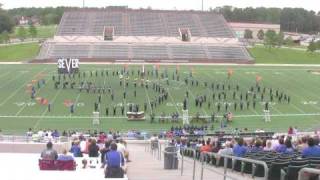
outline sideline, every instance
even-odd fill
[[[195,65],[204,66],[233,66],[252,67],[320,67],[320,64],[263,64],[265,63],[259,64],[261,63],[255,64],[246,64],[226,63],[184,63],[183,65],[180,63],[156,63],[140,62],[136,62],[132,63],[128,62],[80,62],[80,65],[128,65],[144,65],[142,64],[149,65],[153,65],[157,64],[166,65],[174,65],[191,66]],[[0,62],[0,64],[8,65],[23,64],[33,64],[37,65],[52,64],[56,65],[58,63],[49,62],[51,63],[31,63],[24,61],[20,61],[22,62]]]

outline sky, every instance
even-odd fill
[[[153,9],[166,9],[191,10],[189,9],[197,10],[201,10],[201,0],[85,0],[85,5],[88,7],[95,7],[116,6],[123,5],[127,6],[131,8],[145,8],[150,7]],[[308,10],[312,10],[318,12],[320,11],[320,0],[204,0],[204,10],[208,9],[211,7],[215,7],[219,6],[230,5],[236,7],[277,7],[281,8],[286,7],[294,7],[304,8]],[[3,6],[4,9],[8,9],[22,7],[46,7],[50,6],[54,7],[59,6],[75,6],[82,7],[83,0],[0,0],[0,2]]]

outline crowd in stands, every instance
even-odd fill
[[[101,164],[100,168],[104,168],[106,177],[123,177],[123,175],[126,171],[125,163],[130,162],[129,157],[129,152],[126,146],[126,142],[115,134],[112,136],[101,132],[95,136],[93,135],[89,137],[79,136],[74,136],[72,140],[72,144],[70,149],[68,152],[65,148],[59,156],[57,152],[53,147],[53,142],[49,141],[45,150],[42,151],[41,156],[41,160],[64,161],[73,161],[77,158],[82,158],[82,168],[85,169],[89,167],[92,168],[99,168],[97,164]],[[92,158],[95,158],[94,162],[92,162]]]
[[[201,126],[189,125],[191,126],[180,126],[174,127],[172,126],[169,131],[164,131],[159,134],[160,138],[170,138],[183,136],[188,135],[197,135],[201,136],[205,135],[208,129],[208,126],[205,125]]]
[[[101,131],[99,132],[96,130],[90,130],[82,131],[72,130],[59,132],[58,130],[54,130],[46,129],[48,130],[42,129],[38,130],[40,131],[34,131],[30,127],[26,133],[27,138],[30,138],[32,141],[37,142],[42,142],[57,141],[62,138],[65,137],[69,137],[73,138],[77,137],[81,140],[85,138],[92,137],[96,137],[98,142],[104,139],[101,137],[105,136],[109,139],[116,139],[120,137],[123,137],[127,139],[143,139],[147,134],[146,132],[142,132],[137,130],[128,130],[128,131],[124,133],[120,133],[119,131],[115,131],[111,130],[106,132]]]
[[[253,138],[255,137],[247,138],[232,138],[222,139],[218,138],[198,139],[189,139],[183,136],[179,138],[172,140],[171,144],[175,146],[179,149],[184,148],[193,148],[198,150],[201,152],[212,152],[220,154],[229,155],[233,155],[239,157],[244,157],[247,153],[268,152],[272,151],[281,154],[298,154],[302,157],[320,157],[320,139],[318,135],[312,136],[304,136],[302,137],[292,136],[292,133],[287,135],[283,135],[275,138]]]

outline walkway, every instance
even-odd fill
[[[181,175],[181,163],[179,160],[179,170],[164,170],[164,166],[163,159],[159,160],[149,152],[145,152],[145,145],[141,144],[128,144],[128,148],[131,154],[130,154],[132,162],[128,163],[128,174],[129,180],[192,180],[192,167],[193,163],[191,159],[186,159],[184,166],[184,172],[182,177]],[[204,180],[212,180],[213,178],[217,180],[221,180],[224,178],[220,174],[224,170],[221,168],[210,168],[214,171],[204,170]],[[251,179],[246,175],[242,175],[239,173],[230,173],[234,179],[240,180]],[[196,166],[196,174],[195,179],[198,180],[200,179],[201,165],[197,161]]]

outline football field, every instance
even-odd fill
[[[197,115],[208,120],[209,126],[214,126],[215,130],[220,130],[222,116],[227,112],[231,112],[233,116],[233,122],[227,124],[226,129],[241,128],[248,128],[250,132],[259,129],[281,131],[286,131],[289,126],[295,126],[302,130],[312,130],[320,127],[320,67],[305,67],[265,66],[261,67],[253,66],[156,66],[145,66],[145,78],[138,75],[138,71],[142,72],[142,67],[130,65],[126,68],[127,74],[122,74],[125,66],[119,65],[80,65],[80,75],[59,77],[57,73],[57,66],[52,64],[42,65],[29,64],[17,65],[0,65],[0,129],[6,133],[21,133],[26,132],[28,128],[39,129],[82,130],[91,129],[116,130],[125,131],[131,129],[137,129],[150,131],[167,130],[172,126],[182,126],[182,116],[183,100],[187,100],[190,121]],[[145,111],[146,121],[128,121],[126,115],[130,104],[139,104],[139,111]],[[168,122],[162,123],[158,122],[160,116],[169,116],[176,111],[179,115],[180,124]],[[92,126],[94,106],[95,102],[99,104],[97,109],[100,113],[100,125]],[[271,117],[271,122],[264,122],[264,110],[267,102]],[[159,101],[159,96],[164,95],[156,90],[157,85],[162,88],[167,96]],[[202,105],[195,106],[195,99],[201,99]],[[35,92],[35,96],[33,100],[30,93],[33,86]],[[155,122],[151,124],[150,119],[152,113],[155,117]],[[212,114],[215,114],[216,122],[210,122]],[[72,103],[74,107],[74,113],[70,109]],[[63,86],[64,82],[69,82],[64,89]],[[92,88],[86,89],[88,82]],[[59,86],[55,87],[56,82],[60,82]],[[198,122],[196,126],[205,125]],[[75,83],[72,89],[70,83]],[[50,111],[47,104],[51,106]]]

